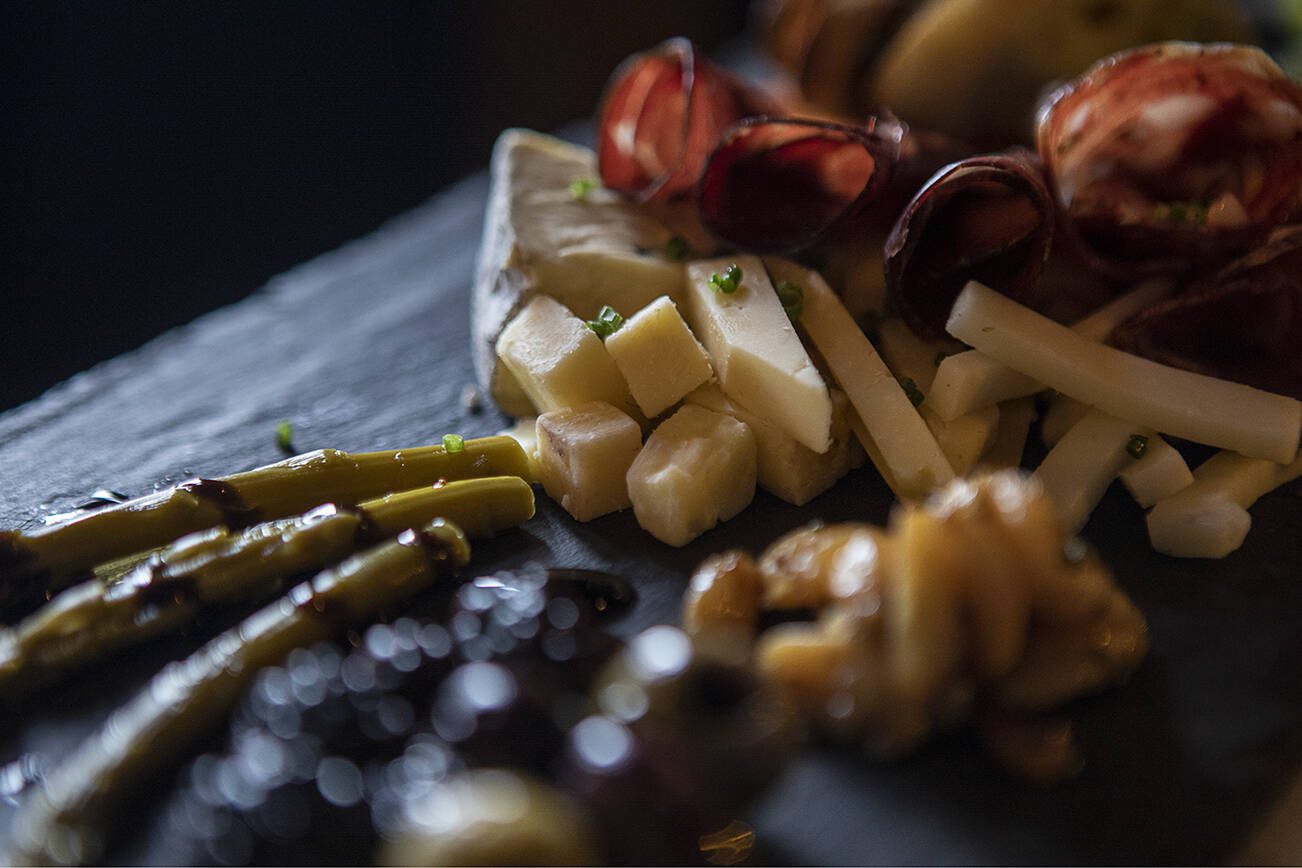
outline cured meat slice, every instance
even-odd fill
[[[1168,42],[1123,52],[1102,60],[1080,77],[1052,94],[1040,109],[1037,124],[1038,148],[1071,231],[1093,265],[1119,275],[1181,270],[1192,263],[1222,260],[1245,251],[1271,228],[1302,217],[1302,86],[1290,79],[1263,51],[1249,46]]]
[[[691,41],[676,37],[647,52],[630,57],[615,71],[607,88],[600,114],[597,151],[602,184],[641,201],[667,199],[688,193],[696,183],[707,158],[725,130],[741,118],[777,110],[776,103],[763,92],[708,61]]]
[[[1194,283],[1185,292],[1147,309],[1117,329],[1111,340],[1118,347],[1169,365],[1204,373],[1302,399],[1302,226],[1281,227],[1260,247],[1209,278]]]
[[[1054,232],[1054,207],[1039,161],[1032,152],[1019,148],[1000,154],[973,157],[944,166],[919,190],[895,224],[885,246],[887,292],[893,306],[914,331],[929,338],[940,337],[954,300],[968,280],[978,280],[1025,304],[1035,306],[1038,278],[1049,255]]]
[[[744,120],[727,132],[707,163],[698,188],[698,205],[704,226],[720,239],[739,248],[763,252],[789,252],[806,248],[835,228],[853,220],[884,193],[897,161],[905,128],[896,122],[875,120],[862,127],[805,119],[761,117]]]

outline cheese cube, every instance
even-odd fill
[[[693,331],[706,347],[724,393],[815,452],[823,453],[831,446],[831,402],[827,386],[801,343],[775,291],[762,261],[753,255],[691,262],[687,267],[686,311]],[[733,264],[743,272],[740,285],[730,294],[718,292],[709,284],[712,274],[723,274]]]
[[[668,409],[694,389],[711,378],[714,373],[704,349],[692,334],[673,301],[667,297],[661,297],[627,320],[622,327],[606,339],[605,346],[625,379],[637,404],[647,417],[653,417]]]
[[[653,432],[627,472],[628,491],[639,525],[668,545],[682,546],[718,523],[736,515],[752,501],[756,483],[757,465],[755,437],[745,424],[729,416],[689,404],[680,409]]]
[[[622,410],[636,412],[626,382],[600,340],[588,326],[558,302],[547,296],[535,296],[504,330],[497,342],[497,354],[514,376],[534,406],[543,412],[574,406],[598,400],[607,402]]]
[[[757,448],[757,479],[759,486],[788,502],[798,506],[803,505],[830,487],[850,470],[853,463],[861,454],[848,422],[849,404],[843,393],[833,389],[832,445],[825,453],[816,453],[773,425],[761,419],[740,403],[727,397],[716,384],[706,384],[685,397],[686,403],[731,416],[745,423],[754,434]]]
[[[552,411],[539,416],[536,422],[539,474],[544,490],[577,520],[585,521],[626,508],[630,505],[625,475],[642,446],[640,425],[626,414],[605,402],[597,401],[575,407]]]

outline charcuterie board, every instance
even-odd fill
[[[746,818],[758,829],[762,859],[798,863],[884,863],[1205,862],[1225,859],[1245,839],[1295,773],[1302,749],[1302,487],[1295,483],[1262,499],[1253,509],[1254,529],[1243,549],[1220,561],[1176,561],[1150,551],[1138,509],[1120,491],[1111,491],[1085,530],[1149,620],[1153,651],[1127,685],[1071,707],[1088,763],[1078,779],[1045,790],[1007,779],[963,734],[937,741],[908,761],[882,766],[830,748],[809,751]],[[507,421],[485,401],[476,409],[462,394],[474,381],[469,350],[469,294],[488,184],[481,174],[359,240],[294,269],[239,305],[220,310],[63,384],[36,401],[0,417],[0,526],[18,527],[73,506],[99,487],[137,495],[188,477],[220,475],[277,460],[277,423],[291,421],[295,448],[382,449],[436,442],[447,431],[473,436],[495,433]],[[606,569],[626,575],[639,588],[638,602],[616,627],[626,635],[653,623],[674,621],[687,575],[701,556],[728,547],[760,548],[778,534],[813,520],[885,520],[892,495],[867,467],[799,510],[762,493],[741,517],[676,550],[641,532],[627,512],[579,526],[545,498],[526,526],[477,546],[472,571],[527,563]],[[0,845],[6,840],[23,773],[57,760],[163,663],[198,645],[197,635],[148,645],[78,681],[68,690],[9,709],[0,725]],[[140,799],[140,822],[111,855],[122,862],[176,862],[163,818],[172,781],[167,777]]]

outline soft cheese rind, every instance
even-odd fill
[[[490,191],[472,301],[473,356],[478,377],[503,410],[515,416],[533,413],[528,398],[497,359],[493,349],[503,328],[535,294],[551,295],[582,318],[590,318],[606,303],[628,316],[661,295],[680,296],[683,280],[683,266],[664,257],[664,246],[674,232],[657,218],[598,185],[577,197],[570,187],[575,180],[598,178],[595,155],[588,149],[528,130],[508,130],[497,140],[492,157]]]

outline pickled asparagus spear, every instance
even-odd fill
[[[318,450],[267,466],[217,479],[194,479],[169,489],[99,510],[61,524],[26,532],[0,530],[0,607],[62,589],[83,578],[99,563],[169,543],[186,534],[220,525],[239,527],[299,514],[325,501],[349,507],[363,500],[442,481],[512,474],[530,480],[529,461],[513,439],[499,436],[464,441],[464,449],[450,453],[441,444],[402,450],[353,454],[332,450]]]
[[[438,516],[450,520],[471,536],[487,536],[527,520],[534,512],[533,492],[528,483],[517,477],[495,477],[453,482],[366,501],[351,511],[328,503],[301,516],[256,525],[239,533],[220,528],[193,534],[156,553],[112,586],[93,579],[67,590],[15,627],[0,629],[0,702],[13,703],[25,692],[116,650],[169,632],[190,621],[204,607],[265,598],[297,575],[336,563],[361,548],[392,537],[406,528],[422,526]]]
[[[459,527],[440,519],[348,559],[337,568],[323,572],[207,644],[188,659],[170,664],[139,694],[116,712],[48,777],[23,806],[12,827],[15,834],[5,864],[79,864],[100,861],[114,812],[125,808],[130,798],[223,719],[260,670],[281,661],[292,649],[331,637],[347,626],[363,624],[381,610],[421,590],[469,560],[469,545]]]

